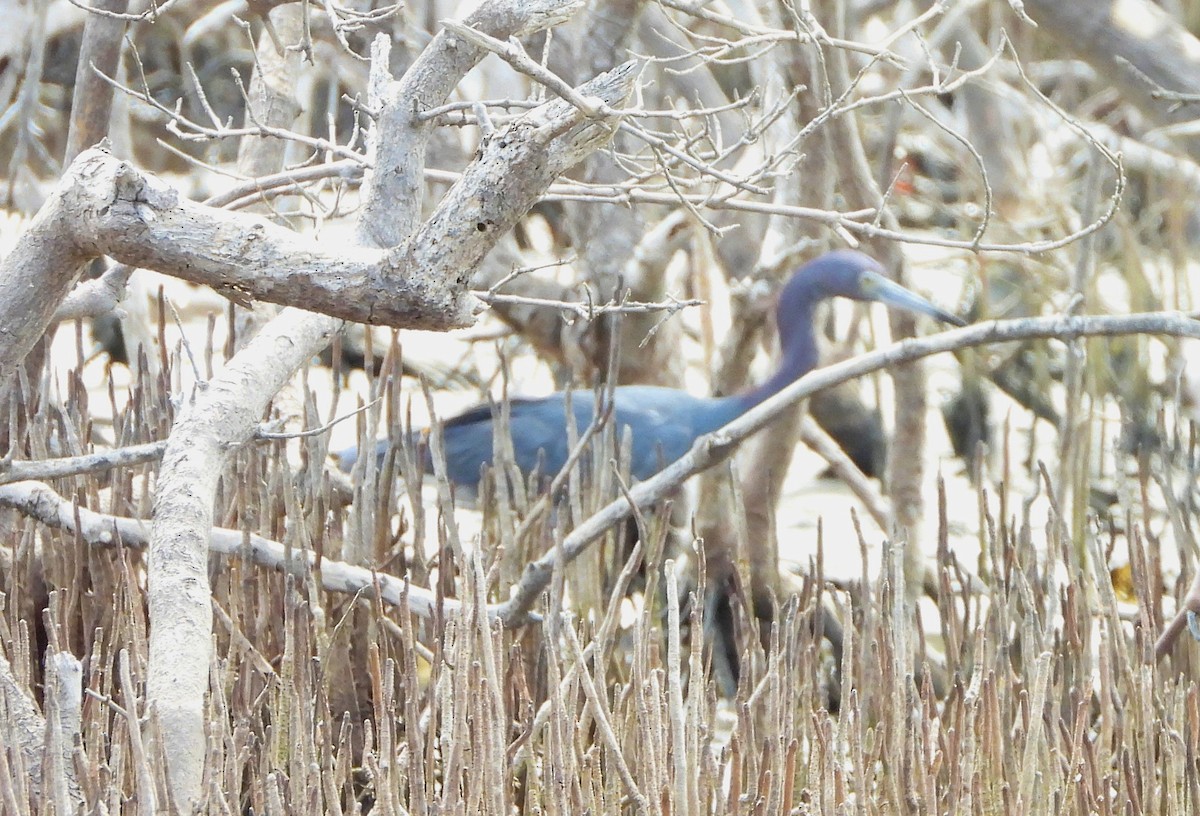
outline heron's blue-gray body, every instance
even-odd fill
[[[743,413],[742,398],[705,399],[674,389],[650,386],[625,386],[614,389],[611,421],[618,444],[630,434],[630,476],[643,481],[687,453],[696,438],[717,429]],[[570,453],[566,396],[561,392],[543,398],[510,400],[509,423],[514,463],[525,474],[537,472],[550,479],[565,465]],[[484,404],[444,422],[443,435],[447,475],[455,484],[474,485],[480,479],[482,468],[493,464],[495,422],[492,408]],[[576,440],[593,422],[597,396],[590,390],[574,390],[570,395]]]
[[[785,285],[776,308],[782,359],[776,372],[763,384],[729,397],[709,398],[695,396],[678,389],[637,385],[613,388],[615,440],[621,441],[627,433],[631,438],[631,476],[644,481],[686,454],[698,437],[720,428],[810,371],[817,364],[817,348],[813,330],[813,311],[819,302],[835,295],[861,300],[875,300],[961,325],[960,320],[883,277],[880,264],[862,253],[846,250],[828,253],[802,266]],[[511,400],[509,426],[515,464],[524,474],[539,472],[547,483],[566,463],[570,452],[565,393],[559,392],[543,398]],[[456,484],[474,490],[485,467],[493,465],[495,423],[492,408],[484,404],[442,423],[447,477]],[[596,398],[590,390],[571,391],[571,406],[577,434],[582,434],[592,421]],[[358,456],[353,447],[340,454],[342,468],[349,469]],[[427,452],[425,466],[430,471],[433,465]],[[379,452],[386,451],[388,442],[380,442]]]

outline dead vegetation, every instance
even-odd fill
[[[208,812],[525,812],[800,813],[1190,812],[1197,800],[1194,745],[1200,729],[1195,649],[1186,645],[1162,663],[1153,658],[1153,642],[1180,587],[1165,571],[1161,542],[1138,533],[1160,515],[1139,502],[1076,535],[1058,510],[1037,527],[1007,485],[990,482],[978,494],[982,559],[962,564],[943,526],[931,603],[912,606],[898,549],[886,544],[879,574],[870,574],[866,552],[881,542],[814,541],[812,567],[778,613],[766,652],[739,610],[744,671],[734,700],[719,700],[706,676],[700,604],[680,611],[671,569],[660,579],[655,555],[637,613],[620,620],[632,570],[616,575],[617,562],[579,561],[559,575],[546,608],[557,609],[565,586],[577,596],[569,611],[524,628],[500,629],[486,607],[501,596],[506,553],[492,531],[465,550],[442,518],[437,552],[425,559],[404,547],[411,530],[381,532],[371,543],[377,568],[443,587],[465,602],[459,610],[424,619],[403,613],[366,587],[351,593],[322,588],[322,566],[263,565],[248,532],[240,555],[212,555],[215,654],[205,712],[210,753],[203,787]],[[135,547],[89,540],[7,510],[3,634],[13,684],[5,687],[5,739],[0,788],[10,812],[143,811],[146,801],[174,807],[162,757],[141,739],[147,648],[143,552]],[[222,481],[216,514],[222,526],[258,532],[323,559],[337,559],[355,522],[312,458],[296,472],[273,442],[246,449]],[[134,506],[143,501],[152,465],[56,482],[81,507]],[[863,580],[841,591],[824,582],[821,551],[832,546],[862,548]],[[133,443],[146,437],[135,417],[171,416],[163,394],[148,382],[121,417]],[[1116,595],[1107,565],[1117,542],[1128,549],[1136,607]],[[812,624],[824,603],[843,615],[840,663]],[[84,655],[82,701],[62,677]],[[355,497],[388,513],[389,490]],[[1130,486],[1162,497],[1147,471]],[[1172,502],[1168,512],[1186,525],[1195,511]],[[584,604],[582,586],[612,586]],[[612,534],[603,550],[620,552]]]
[[[1196,561],[1195,279],[1195,37],[1158,5],[1132,0],[1159,46],[1115,23],[1115,3],[721,3],[489,0],[465,15],[440,3],[249,4],[246,24],[226,4],[105,1],[86,30],[74,4],[22,4],[0,41],[0,133],[7,209],[27,213],[0,268],[0,794],[4,813],[664,814],[919,813],[1191,814],[1200,809],[1200,646],[1181,634],[1200,608]],[[745,386],[772,345],[768,294],[801,257],[856,242],[914,287],[969,304],[976,325],[888,347],[861,313],[826,321],[832,364],[745,416],[656,477],[631,485],[610,427],[595,428],[604,451],[564,474],[555,507],[510,471],[484,481],[473,527],[446,481],[422,473],[406,429],[445,400],[526,391],[520,373],[577,382],[703,383],[717,394]],[[883,438],[878,414],[889,411],[891,454],[879,488],[794,410],[819,388],[864,375],[875,378],[817,415],[867,417],[852,433]],[[790,507],[784,478],[797,438],[821,452],[867,513],[848,522],[827,495]],[[442,330],[471,323],[481,301],[492,310],[455,365],[430,360],[406,333],[341,337],[346,319]],[[926,355],[958,354],[934,375],[964,466],[928,453]],[[343,475],[327,457],[335,434],[365,446],[385,434],[394,446]],[[83,318],[119,316],[125,338],[95,358]],[[701,503],[678,532],[678,484],[704,469]],[[703,588],[715,580],[736,586],[732,610],[707,608]],[[158,273],[210,287],[226,300],[194,299]],[[80,284],[80,267],[100,255],[117,262]],[[735,632],[731,655],[711,638],[718,623]],[[314,361],[334,337],[333,377]],[[737,460],[711,467],[756,429]],[[804,568],[780,573],[780,550]],[[457,396],[429,382],[457,380]]]

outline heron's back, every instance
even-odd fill
[[[647,479],[688,452],[696,437],[719,427],[741,412],[733,401],[698,398],[679,390],[647,386],[625,386],[614,389],[614,437],[619,445],[627,433],[631,440],[630,474],[637,480]],[[526,476],[536,470],[549,479],[563,468],[570,453],[566,395],[561,393],[542,398],[512,400],[509,409],[509,427],[514,463]],[[443,431],[448,477],[458,484],[476,485],[483,467],[493,465],[496,420],[491,407],[481,406],[444,422]],[[595,394],[590,390],[569,392],[576,439],[586,432],[595,414]]]

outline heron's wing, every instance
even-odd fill
[[[565,400],[561,393],[541,398],[510,400],[508,425],[515,463],[520,470],[528,474],[538,467],[544,475],[553,475],[564,465],[568,454],[565,407]],[[492,405],[479,405],[444,421],[442,426],[448,472],[452,481],[473,485],[478,481],[482,467],[493,464],[496,426]],[[591,406],[576,412],[577,420],[590,421]]]
[[[635,480],[647,479],[688,452],[696,437],[732,419],[722,401],[694,397],[680,390],[648,386],[623,386],[614,390],[615,439],[619,445],[627,433],[632,437],[630,470]],[[509,428],[516,466],[527,475],[538,469],[547,478],[561,471],[569,454],[565,395],[560,392],[546,397],[509,399]],[[495,426],[492,404],[480,404],[441,422],[448,476],[452,482],[469,487],[476,486],[483,467],[493,465]],[[576,431],[582,434],[594,416],[593,392],[579,389],[571,394]],[[426,469],[432,471],[432,460],[426,452]],[[343,454],[344,467],[354,459]]]
[[[479,423],[491,424],[493,420],[493,405],[489,403],[480,403],[465,410],[457,415],[442,420],[443,428],[450,428],[463,425]],[[556,396],[561,403],[561,395],[556,394],[548,397],[534,398],[510,398],[509,401],[513,415],[536,407],[537,405],[555,401]]]
[[[632,437],[631,472],[639,480],[649,478],[687,453],[698,434],[703,433],[711,423],[709,415],[714,409],[714,401],[696,397],[680,390],[646,386],[631,386],[617,390],[615,410],[619,436],[623,437],[627,428]]]

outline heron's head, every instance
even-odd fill
[[[805,298],[811,300],[815,294],[817,299],[839,296],[861,301],[874,301],[912,312],[928,315],[942,322],[958,326],[966,325],[961,319],[939,308],[924,298],[890,280],[885,276],[883,268],[876,260],[860,252],[852,250],[837,250],[825,254],[807,263],[796,272],[781,296],[781,312],[787,308],[788,299]]]

